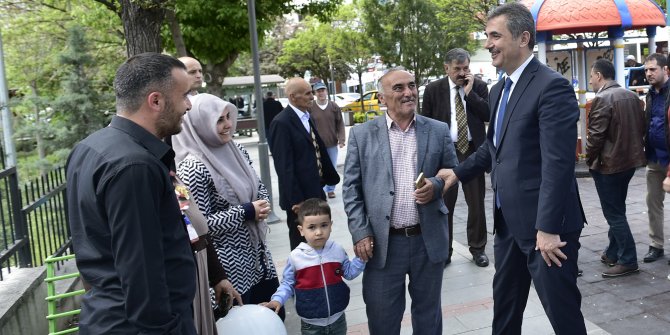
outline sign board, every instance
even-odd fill
[[[557,50],[555,51],[547,51],[547,56],[546,65],[560,73],[576,87],[578,78],[577,71],[578,68],[575,57],[576,50]],[[586,67],[583,74],[580,76],[583,78],[589,78],[590,66],[598,59],[605,58],[613,62],[613,49],[610,47],[598,47],[586,49]]]

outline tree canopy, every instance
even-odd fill
[[[385,63],[392,65],[401,65],[415,74],[418,83],[430,76],[436,76],[442,73],[443,54],[450,49],[457,47],[474,50],[474,40],[470,37],[475,21],[472,16],[467,17],[461,16],[451,8],[447,7],[451,0],[405,0],[391,1],[363,0],[363,18],[365,25],[365,30],[374,42],[374,50],[379,53]],[[475,0],[465,0],[469,2]]]

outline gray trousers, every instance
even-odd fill
[[[656,248],[663,249],[664,247],[664,205],[665,193],[662,187],[662,183],[666,176],[667,170],[665,166],[655,163],[649,162],[646,171],[647,192],[646,203],[647,203],[649,223],[649,235],[651,239],[651,246]]]

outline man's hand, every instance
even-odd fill
[[[345,143],[340,143],[338,144],[339,148],[343,148],[345,145]],[[335,163],[337,162],[332,162]]]
[[[445,194],[447,190],[457,183],[459,180],[452,169],[440,169],[437,174],[437,177],[441,178],[444,182],[444,186],[441,194]]]
[[[538,230],[537,234],[536,245],[535,251],[539,250],[544,260],[550,268],[553,262],[560,267],[562,266],[560,259],[565,260],[567,259],[567,256],[559,249],[564,246],[568,243],[560,240],[560,235],[556,234],[551,234],[543,232]]]
[[[373,257],[374,241],[374,236],[369,236],[362,239],[355,243],[354,248],[355,255],[360,258],[365,262],[366,262]]]
[[[273,301],[261,303],[258,305],[269,308],[275,311],[275,313],[279,313],[280,310],[282,306],[278,301],[271,300]]]
[[[237,300],[239,306],[243,305],[242,299],[241,295],[237,292],[228,279],[222,280],[213,287],[215,294],[216,301],[219,305],[221,302],[221,298],[222,294],[227,294],[230,298],[226,307],[226,309],[230,309],[233,303],[233,299]]]
[[[425,184],[421,187],[420,188],[415,190],[414,194],[416,201],[417,204],[425,204],[431,201],[434,193],[433,189],[434,185],[430,179],[425,179]]]
[[[474,80],[474,76],[472,73],[468,72],[465,76],[465,80],[467,81],[467,84],[463,87],[465,95],[466,96],[470,93],[473,87]]]
[[[664,191],[670,193],[670,177],[666,177],[663,182],[663,187]]]

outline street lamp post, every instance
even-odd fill
[[[5,153],[7,167],[16,166],[16,152],[13,139],[12,116],[8,107],[9,101],[8,92],[8,88],[6,84],[6,80],[4,62],[4,57],[1,32],[0,33],[0,105]]]
[[[330,55],[328,55],[329,64],[330,72],[330,85],[329,90],[331,94],[331,101],[335,102],[335,93],[336,95],[335,88],[335,82],[333,66],[332,64]]]
[[[269,167],[269,157],[268,146],[266,138],[264,122],[264,115],[261,91],[260,68],[258,46],[258,40],[256,26],[255,4],[254,0],[247,0],[249,25],[249,29],[251,40],[252,53],[254,76],[254,92],[256,101],[257,111],[256,115],[257,119],[257,128],[259,135],[259,142],[258,146],[259,154],[259,161],[261,173],[261,180],[267,188],[270,200],[270,214],[266,220],[267,223],[275,223],[279,222],[279,218],[274,214],[273,203],[273,197],[271,177]]]

